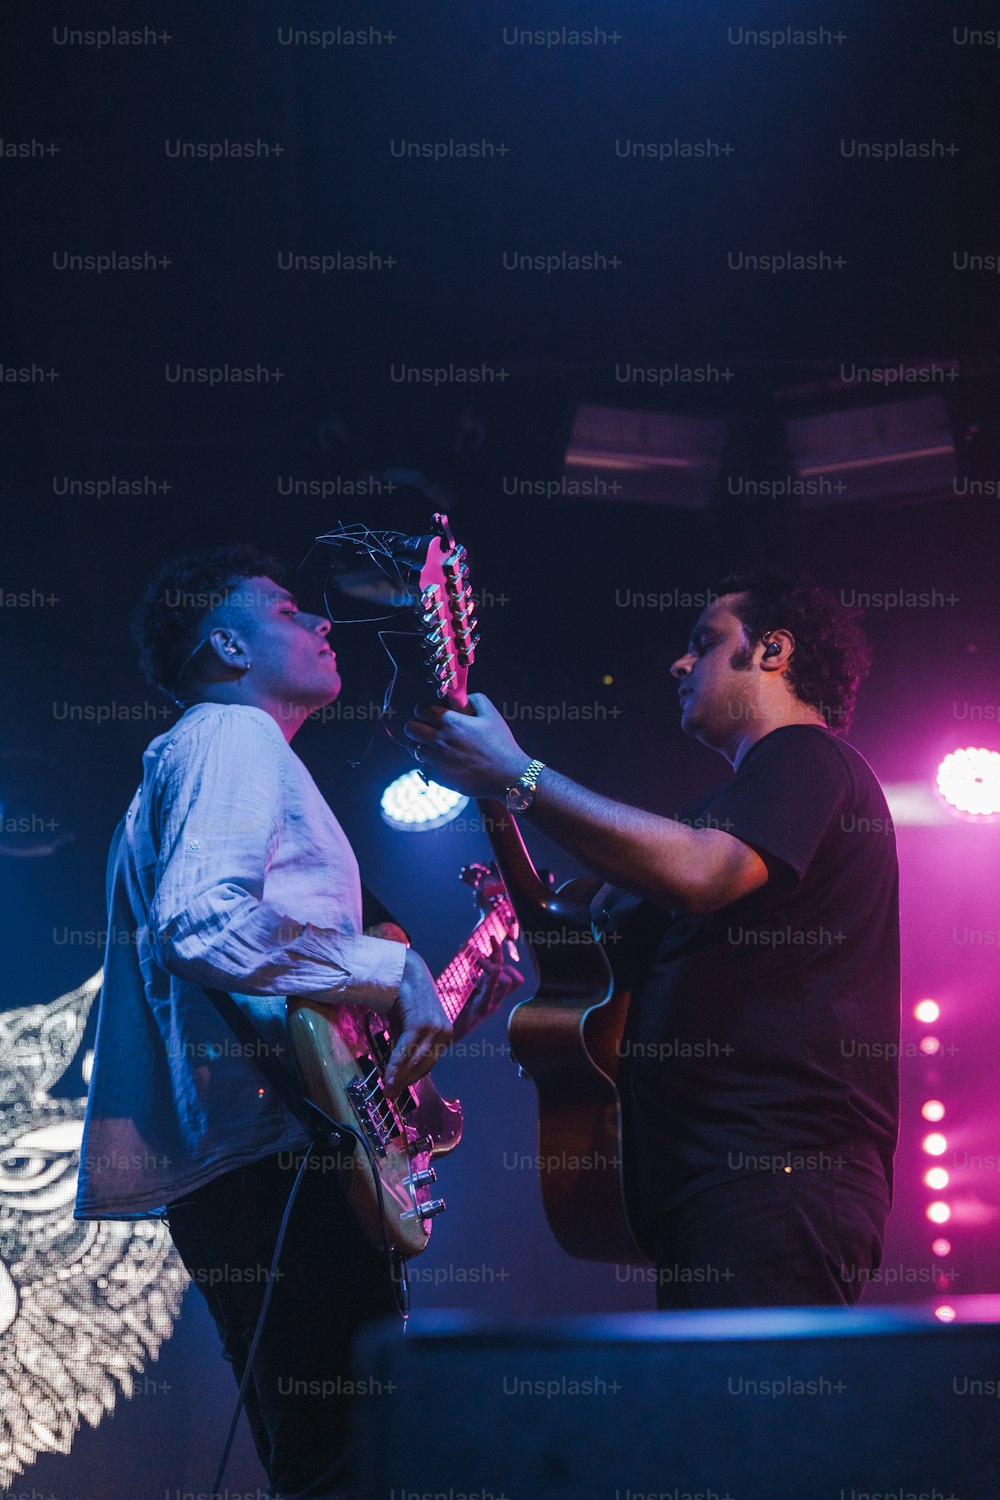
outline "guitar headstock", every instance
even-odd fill
[[[434,514],[431,534],[411,537],[397,532],[376,532],[363,525],[341,526],[316,539],[337,549],[331,572],[339,592],[394,609],[410,606],[414,608],[422,638],[429,683],[437,698],[459,708],[467,705],[467,676],[479,641],[466,550],[454,540],[446,514]]]
[[[462,704],[466,703],[468,670],[475,658],[475,650],[479,640],[465,547],[455,543],[446,515],[434,514],[435,535],[431,538],[419,575],[420,599],[417,607],[424,637],[431,685],[439,699],[449,699]]]

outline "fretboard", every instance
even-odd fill
[[[454,1022],[468,1001],[479,979],[481,970],[476,962],[477,955],[486,956],[491,953],[493,940],[510,938],[517,932],[517,920],[509,901],[503,897],[490,911],[437,979],[436,985],[440,999],[450,1021]]]

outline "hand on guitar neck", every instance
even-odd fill
[[[444,708],[441,704],[422,705],[415,710],[415,717],[404,726],[404,733],[414,744],[418,760],[432,773],[435,780],[469,796],[502,799],[507,788],[517,782],[533,759],[521,749],[499,711],[483,694],[470,694],[466,710]]]
[[[385,1072],[385,1082],[390,1092],[399,1092],[431,1071],[442,1052],[489,1017],[526,978],[505,955],[505,944],[498,938],[493,938],[489,950],[476,960],[480,974],[477,984],[445,1037],[448,1023],[436,987],[432,1002],[421,982],[400,989],[399,997],[388,1015],[388,1022],[396,1044]],[[375,922],[375,926],[364,929],[366,936],[409,945],[409,940],[397,922]],[[431,978],[419,954],[413,954],[412,979],[418,976],[417,964]],[[403,1059],[408,1060],[409,1067],[403,1070]],[[442,1024],[438,1033],[438,1010]],[[403,980],[409,977],[403,968]]]
[[[475,962],[479,969],[479,978],[471,995],[454,1020],[451,1036],[448,1041],[438,1040],[430,1066],[449,1044],[464,1036],[492,1014],[509,994],[523,982],[524,976],[507,956],[504,941],[495,936],[491,941],[489,951],[476,957]],[[389,1013],[390,1027],[398,1039],[391,1058],[399,1061],[404,1054],[404,1044],[408,1048],[417,1037],[409,1038],[406,1029],[409,1018],[404,1009],[398,1012],[396,1007]],[[406,933],[395,922],[384,921],[365,928],[366,935],[410,945]],[[395,1092],[414,1080],[408,1076],[395,1073],[392,1059],[386,1074],[387,1083]],[[429,1066],[421,1066],[415,1077],[423,1076],[429,1070]],[[420,1053],[421,1059],[430,1055],[429,1051]]]
[[[472,995],[454,1022],[453,1040],[457,1041],[493,1013],[509,994],[524,982],[524,976],[507,957],[504,942],[494,937],[489,953],[481,956],[478,960],[480,975]]]

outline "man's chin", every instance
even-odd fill
[[[335,669],[331,669],[326,680],[319,686],[313,685],[309,695],[309,703],[310,711],[315,711],[329,706],[339,698],[342,686],[342,682],[339,674]]]
[[[711,747],[711,742],[705,736],[705,727],[703,721],[686,707],[681,712],[680,726],[682,730],[688,737]]]

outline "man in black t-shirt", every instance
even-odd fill
[[[674,663],[684,731],[726,756],[736,775],[683,819],[664,818],[596,795],[526,755],[488,699],[474,695],[478,717],[419,715],[406,729],[435,778],[473,795],[500,797],[607,881],[591,908],[596,921],[620,935],[632,969],[633,1001],[619,1051],[635,1229],[656,1263],[660,1307],[854,1303],[878,1267],[889,1204],[898,1119],[899,971],[897,863],[890,815],[873,771],[842,739],[869,659],[866,642],[850,611],[810,579],[761,572],[727,578],[694,627],[687,649]]]

